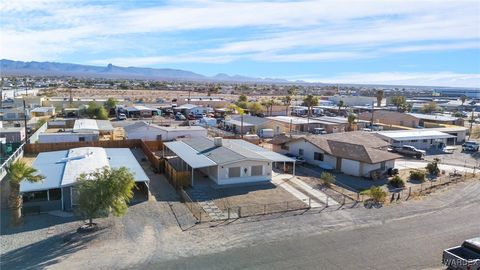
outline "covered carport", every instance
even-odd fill
[[[163,144],[163,151],[162,155],[171,166],[176,170],[180,172],[190,172],[190,184],[193,188],[194,184],[194,170],[218,165],[216,163],[186,144],[180,141],[175,141],[173,142],[168,142]]]
[[[231,141],[231,143],[236,144],[240,146],[245,149],[247,149],[256,153],[268,159],[274,164],[279,163],[283,163],[283,168],[285,172],[286,170],[286,164],[288,163],[292,163],[292,174],[295,175],[295,159],[286,156],[282,154],[277,153],[253,144],[243,140],[234,140],[236,141]]]

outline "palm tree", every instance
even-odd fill
[[[466,101],[467,97],[464,95],[462,95],[461,97],[462,107]]]
[[[377,106],[377,107],[381,107],[381,104],[384,97],[384,92],[383,90],[379,90],[376,92]]]
[[[318,98],[312,95],[308,95],[304,100],[305,107],[306,105],[308,109],[307,116],[307,132],[309,132],[309,120],[311,116],[312,107],[315,106],[317,106],[319,101],[318,102]]]
[[[284,102],[286,106],[286,116],[290,115],[288,114],[288,110],[292,100],[292,97],[289,95],[287,95],[284,100]]]
[[[348,119],[349,130],[352,131],[354,130],[354,123],[356,119],[356,118],[355,114],[351,113],[348,116],[347,121]]]
[[[20,185],[21,181],[26,180],[32,183],[42,181],[45,177],[41,175],[37,175],[37,170],[31,167],[24,162],[19,160],[10,165],[7,170],[9,177],[10,192],[9,201],[9,205],[11,212],[11,222],[13,226],[18,226],[20,223],[22,202],[22,198],[20,195]]]
[[[338,112],[340,115],[340,111],[343,106],[344,108],[344,101],[342,100],[340,100],[337,105],[338,105]]]

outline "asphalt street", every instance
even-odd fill
[[[328,231],[320,234],[299,235],[271,243],[263,243],[260,237],[255,244],[245,247],[228,249],[222,252],[206,255],[191,257],[139,266],[148,269],[394,269],[445,269],[441,263],[442,249],[460,244],[465,239],[480,235],[480,194],[469,194],[469,200],[462,200],[461,194],[456,202],[452,202],[440,208],[403,215],[374,220],[348,228]]]

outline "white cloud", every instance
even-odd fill
[[[355,84],[376,84],[399,85],[437,86],[477,87],[480,85],[480,74],[466,73],[458,73],[445,71],[445,72],[426,73],[406,72],[389,72],[367,73],[354,73],[328,77],[324,77],[312,75],[300,75],[288,77],[288,79],[298,79],[310,82],[336,83]]]
[[[363,1],[349,0],[327,1],[171,1],[162,6],[139,8],[131,1],[112,1],[102,5],[84,0],[63,1],[59,0],[0,0],[0,14],[2,18],[0,57],[19,60],[60,60],[66,55],[78,53],[83,54],[94,52],[106,55],[100,59],[85,59],[85,63],[98,64],[111,63],[128,66],[148,66],[167,63],[225,63],[241,60],[248,60],[260,62],[292,62],[331,61],[381,57],[388,54],[427,51],[478,49],[480,40],[480,2],[439,0],[426,1],[392,0],[369,0]],[[179,46],[172,51],[163,49],[164,44],[148,41],[146,37],[175,35],[170,47]],[[191,31],[208,33],[213,30],[223,30],[218,36],[206,38],[190,36]],[[452,83],[464,82],[472,78],[451,77]],[[442,80],[448,80],[444,73]]]

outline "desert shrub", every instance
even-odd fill
[[[320,176],[320,177],[323,181],[324,186],[329,187],[330,187],[332,183],[335,183],[336,177],[332,174],[328,172],[322,172]]]
[[[374,186],[376,187],[371,187],[370,190],[369,194],[372,199],[376,200],[376,201],[381,203],[385,202],[385,201],[387,194],[386,192],[379,187],[378,187]]]
[[[389,181],[389,183],[390,185],[396,188],[401,188],[405,187],[405,183],[403,179],[400,176],[396,175]]]
[[[410,171],[410,177],[409,175],[410,180],[414,180],[422,182],[426,181],[425,180],[425,172],[421,171]]]
[[[438,176],[440,172],[440,168],[439,170],[438,165],[439,159],[437,158],[436,157],[433,161],[428,163],[426,167],[426,168],[430,175]]]

